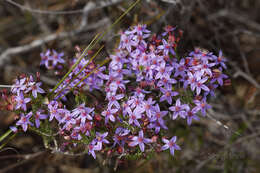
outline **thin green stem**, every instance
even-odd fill
[[[98,69],[99,68],[106,64],[106,63],[110,61],[111,60],[107,59],[105,60],[100,64],[99,65],[99,66],[94,69],[94,70],[89,73],[78,82],[74,87],[77,87],[81,82],[87,78],[93,73],[97,71]],[[66,96],[64,94],[63,96],[58,99],[61,99]],[[69,90],[71,91],[74,89],[72,88]]]
[[[53,89],[48,95],[49,96],[51,96],[54,92],[61,84],[69,75],[76,67],[84,57],[86,52],[87,52],[94,41],[95,41],[99,34],[97,34],[93,39],[91,42],[86,48],[83,52],[80,57],[76,62],[63,77]]]
[[[12,133],[12,130],[10,128],[8,131],[3,134],[0,138],[0,142],[1,142]]]
[[[102,45],[99,49],[91,58],[87,63],[88,64],[84,65],[82,69],[80,69],[80,70],[73,78],[73,79],[68,82],[65,86],[66,87],[64,87],[53,97],[55,98],[70,84],[73,80],[77,78],[80,73],[90,64],[90,61],[91,63],[93,59],[97,56],[99,52],[103,49],[104,45]]]
[[[15,133],[10,137],[9,137],[7,141],[0,146],[0,150],[8,143],[18,134],[16,133]]]
[[[98,68],[102,67],[102,66],[111,60],[107,59],[105,60],[97,67],[92,71],[89,73],[78,82],[75,86],[75,87],[79,85],[82,81],[89,77],[90,75],[98,70]]]

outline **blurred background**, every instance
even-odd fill
[[[167,153],[155,154],[150,160],[120,160],[98,156],[95,161],[89,155],[77,156],[67,156],[60,154],[52,153],[45,149],[41,138],[32,133],[20,134],[10,141],[6,147],[0,151],[0,172],[61,173],[136,172],[165,172],[227,172],[256,173],[260,172],[260,92],[260,0],[255,0],[143,0],[112,30],[103,38],[100,44],[105,44],[105,48],[99,58],[103,58],[112,52],[119,38],[119,32],[137,23],[145,23],[152,32],[156,33],[161,32],[166,25],[172,25],[183,31],[183,35],[179,50],[181,55],[185,56],[184,52],[192,51],[196,46],[218,54],[219,50],[223,51],[224,56],[228,59],[228,73],[231,79],[231,86],[226,86],[217,91],[216,98],[212,98],[210,102],[213,108],[208,112],[208,116],[188,127],[185,123],[179,122],[172,127],[172,133],[178,136],[182,150],[177,152],[173,158]],[[57,82],[57,78],[47,71],[39,67],[40,61],[40,53],[50,48],[65,53],[67,60],[75,55],[75,46],[86,47],[97,33],[101,32],[118,18],[134,1],[129,0],[3,0],[0,3],[0,85],[11,85],[16,76],[24,73],[34,75],[38,70],[41,74],[41,80],[46,84],[52,86]],[[14,113],[0,111],[0,134],[4,133],[14,122]]]

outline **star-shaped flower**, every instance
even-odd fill
[[[173,137],[169,140],[168,140],[164,138],[161,140],[166,144],[160,149],[165,150],[170,149],[171,156],[172,154],[174,157],[174,150],[181,150],[181,149],[176,143],[176,141],[177,137],[175,136]]]
[[[138,145],[139,145],[140,150],[143,152],[144,152],[145,148],[145,144],[153,142],[151,141],[153,140],[146,138],[144,138],[144,135],[142,129],[140,132],[139,130],[139,134],[138,136],[134,136],[132,139],[132,142],[129,143],[129,146],[133,146],[131,147]]]
[[[172,97],[178,95],[178,92],[172,91],[169,87],[168,89],[160,88],[160,90],[163,94],[160,99],[160,103],[161,102],[165,100],[168,100],[166,101],[170,104],[172,104]]]
[[[33,126],[33,123],[30,122],[30,117],[32,116],[32,112],[30,112],[26,115],[23,114],[23,112],[20,116],[20,120],[16,122],[17,127],[18,126],[22,126],[24,132],[26,132],[28,128],[29,125]]]

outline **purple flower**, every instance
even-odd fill
[[[40,55],[42,60],[41,61],[40,65],[46,65],[44,66],[48,69],[54,69],[58,63],[62,63],[61,64],[65,63],[64,59],[61,58],[64,56],[64,53],[59,53],[54,50],[52,50],[52,52],[49,50],[48,49],[46,53],[41,53]]]
[[[134,92],[134,96],[139,98],[142,99],[146,96],[144,95],[152,92],[148,91],[147,91],[139,87],[136,87]],[[142,100],[141,102],[143,102]]]
[[[180,99],[177,99],[175,106],[172,106],[168,109],[172,111],[173,111],[172,119],[175,120],[178,116],[178,115],[182,117],[183,118],[185,118],[186,114],[186,110],[189,110],[189,106],[186,104],[181,105],[181,103]]]
[[[151,122],[147,127],[151,129],[155,129],[155,134],[158,134],[160,132],[161,128],[165,129],[166,131],[168,129],[166,125],[165,124],[164,120],[163,119],[159,119],[158,121]]]
[[[81,123],[80,126],[77,126],[73,129],[76,129],[80,131],[87,136],[90,136],[90,131],[93,127],[93,122],[87,121],[89,122]]]
[[[202,83],[204,83],[209,79],[206,77],[202,79],[201,79],[196,82],[196,87],[195,85],[196,90],[196,94],[199,95],[201,91],[201,89],[202,89],[207,92],[209,92],[210,91],[208,87],[204,84]]]
[[[187,113],[187,117],[186,115],[187,119],[187,124],[190,125],[191,125],[192,121],[192,119],[197,120],[198,122],[199,118],[196,114],[198,111],[196,108],[191,109],[193,110],[188,110]]]
[[[143,97],[132,96],[128,101],[127,103],[129,104],[132,109],[135,108],[142,108],[144,104]]]
[[[53,101],[47,105],[47,110],[42,111],[40,110],[34,110],[33,124],[30,122],[31,112],[27,115],[22,114],[17,124],[23,127],[25,132],[29,125],[35,125],[39,129],[43,119],[47,119],[51,121],[56,118],[61,137],[64,136],[66,140],[70,139],[75,140],[90,139],[87,145],[89,154],[96,158],[96,151],[109,152],[114,151],[120,154],[130,154],[138,149],[145,153],[145,147],[160,147],[162,151],[169,149],[171,154],[174,155],[174,150],[180,150],[180,148],[176,143],[176,135],[170,139],[157,139],[167,133],[168,117],[169,112],[170,119],[187,118],[187,124],[190,126],[193,120],[199,120],[197,114],[201,112],[204,117],[207,111],[211,106],[207,104],[207,96],[214,93],[215,88],[224,84],[224,80],[228,77],[221,71],[226,67],[221,50],[218,57],[201,49],[196,49],[184,58],[175,58],[175,48],[178,41],[173,32],[175,28],[169,26],[165,27],[162,35],[155,35],[149,39],[150,32],[145,25],[138,25],[132,27],[126,31],[121,33],[120,43],[114,54],[109,56],[110,62],[108,66],[102,66],[88,60],[89,54],[86,55],[62,84],[53,92],[57,93],[63,89],[63,90],[54,100],[71,92],[75,97],[83,92],[94,92],[102,97],[102,92],[106,96],[103,100],[92,98],[88,103],[98,109],[86,107],[85,103],[79,105],[71,110],[67,109],[65,105],[72,107],[65,99],[64,102]],[[12,87],[12,92],[15,97],[16,110],[26,110],[32,98],[37,98],[38,93],[45,93],[40,84],[31,77],[17,79]],[[42,58],[41,65],[45,65],[49,69],[57,69],[56,75],[60,74],[65,62],[63,53],[59,53],[54,50],[49,50],[41,55]],[[71,62],[70,67],[77,62],[77,58],[73,58]],[[136,147],[131,149],[125,147],[126,142],[131,147]],[[71,145],[68,140],[64,146]],[[18,131],[13,126],[12,131]],[[154,145],[148,144],[154,141]],[[44,116],[45,111],[49,114]],[[79,144],[75,141],[74,146]],[[180,94],[181,97],[175,97]],[[165,109],[160,110],[163,106]],[[102,133],[96,132],[101,130]],[[80,82],[78,86],[75,85]]]
[[[168,129],[164,122],[163,117],[168,114],[168,111],[160,111],[160,108],[158,104],[155,105],[157,106],[154,106],[153,116],[151,117],[149,121],[151,122],[148,126],[148,128],[155,128],[155,132],[156,134],[159,133],[159,132],[162,126],[163,129]]]
[[[105,138],[108,134],[108,132],[106,132],[102,134],[98,132],[96,132],[96,136],[95,141],[97,142],[97,146],[100,151],[102,148],[102,143],[106,143],[107,144],[110,142],[106,139]]]
[[[26,116],[22,113],[20,116],[20,120],[16,122],[17,127],[18,126],[22,126],[24,132],[27,131],[28,127],[28,125],[34,126],[32,125],[34,124],[30,122],[30,117],[32,116],[32,112],[29,112]]]
[[[110,83],[109,88],[112,90],[110,91],[116,92],[118,88],[126,90],[124,89],[126,89],[125,84],[129,82],[129,80],[122,80],[116,79],[115,81],[111,82],[111,85]]]
[[[95,160],[96,158],[95,150],[96,151],[100,151],[100,149],[101,151],[100,146],[95,145],[96,143],[94,139],[88,146],[88,154],[91,154]]]
[[[32,94],[34,98],[37,98],[37,93],[45,93],[45,92],[41,87],[40,89],[41,83],[40,82],[36,83],[34,82],[32,82],[29,84],[30,86],[26,91],[27,94],[29,91],[32,91]]]
[[[140,127],[140,124],[138,120],[139,119],[142,117],[142,113],[143,111],[138,108],[134,108],[136,109],[132,112],[132,110],[128,113],[129,115],[129,124],[132,125],[130,124],[134,124],[139,127]]]
[[[209,75],[211,78],[212,74],[212,70],[211,67],[215,66],[215,63],[210,63],[207,61],[203,61],[202,64],[195,66],[194,66],[191,68],[197,71],[197,72],[203,75],[204,73]]]
[[[183,77],[187,74],[185,72],[187,69],[185,64],[185,60],[186,59],[182,58],[179,63],[174,63],[175,73],[174,72],[174,77],[180,76]]]
[[[116,95],[112,95],[108,96],[109,103],[108,104],[109,109],[110,108],[114,105],[117,109],[120,109],[120,103],[119,105],[118,100],[122,99],[124,96],[124,94],[120,94]]]
[[[162,40],[163,44],[163,45],[158,46],[157,48],[163,50],[164,55],[168,55],[169,53],[169,52],[173,55],[175,55],[175,53],[171,44],[170,46],[170,43],[169,43],[164,39]]]
[[[105,119],[105,123],[107,124],[109,119],[111,121],[114,122],[115,122],[115,118],[113,114],[115,114],[118,110],[119,109],[115,109],[107,108],[109,109],[105,110],[101,113],[103,117],[104,115]]]
[[[34,118],[35,118],[35,122],[36,128],[39,128],[40,124],[40,120],[46,119],[48,116],[44,114],[42,114],[42,110],[40,110],[36,112]]]
[[[167,116],[168,111],[161,111],[159,106],[157,103],[154,107],[153,111],[153,115],[150,120],[150,121],[154,121],[162,119],[166,114]]]
[[[53,113],[57,115],[54,115],[54,116],[59,122],[60,123],[66,123],[66,117],[68,117],[68,115],[74,117],[74,116],[75,115],[71,114],[71,111],[64,108],[65,109],[59,108],[61,109],[57,109],[57,113],[54,112],[56,111],[52,110],[54,111]]]
[[[173,85],[171,84],[174,84],[178,82],[174,79],[163,77],[159,82],[158,80],[157,86],[160,87],[165,86],[163,87],[169,88]]]
[[[124,116],[128,113],[129,114],[132,112],[129,104],[125,102],[124,101],[122,105],[123,109],[122,107],[123,116]]]
[[[172,97],[178,95],[178,92],[172,91],[172,90],[168,88],[169,89],[160,88],[160,90],[163,94],[160,99],[160,103],[161,102],[165,100],[168,100],[166,101],[170,104],[172,104]]]
[[[189,71],[188,70],[187,76],[188,74],[188,80],[185,80],[184,83],[184,88],[187,88],[188,84],[190,84],[190,87],[192,91],[194,91],[196,86],[196,81],[200,80],[200,77],[199,77],[195,75]]]
[[[14,95],[16,93],[18,96],[20,92],[25,90],[27,86],[25,82],[26,82],[26,78],[23,78],[19,80],[17,79],[16,78],[15,84],[12,85],[11,91]]]
[[[65,55],[64,54],[63,52],[61,53],[59,53],[54,50],[52,50],[52,55],[50,59],[52,60],[52,66],[54,67],[58,64],[56,63],[61,63],[61,64],[65,63],[64,59],[61,58]]]
[[[162,36],[166,36],[166,35],[171,33],[171,32],[175,30],[175,27],[169,26],[169,25],[165,27],[164,28],[165,32],[162,33]]]
[[[114,70],[122,69],[125,62],[126,64],[128,61],[129,60],[125,59],[126,55],[121,51],[120,51],[115,54],[117,55],[110,55],[110,57],[112,60],[109,65],[110,68]]]
[[[156,102],[151,99],[153,98],[148,98],[148,100],[146,101],[144,101],[144,109],[146,113],[146,114],[150,119],[152,116],[153,106],[155,103]]]
[[[131,31],[127,31],[124,33],[129,34],[136,34],[140,36],[145,36],[142,38],[145,38],[149,36],[150,31],[146,29],[146,25],[144,25],[138,24],[136,27],[135,25]]]
[[[190,72],[188,72],[188,81],[185,81],[184,84],[184,88],[186,88],[187,84],[190,84],[190,87],[193,92],[196,88],[196,94],[199,95],[201,91],[201,89],[207,92],[209,91],[209,89],[204,83],[209,79],[206,77],[201,79],[201,75],[198,73],[193,74]]]
[[[49,119],[49,121],[52,121],[54,117],[59,121],[60,120],[60,116],[58,110],[58,102],[54,101],[52,101],[52,102],[48,104],[48,110],[50,114]]]
[[[209,85],[208,83],[208,88],[211,90],[209,92],[205,92],[204,94],[206,97],[209,93],[211,95],[209,96],[215,97],[215,95],[214,91],[218,86],[218,84],[214,84],[214,82],[210,81]]]
[[[220,86],[224,85],[223,84],[223,79],[225,79],[229,77],[221,72],[223,71],[217,70],[216,69],[213,73],[213,78],[211,82],[213,82],[217,81]]]
[[[116,144],[117,144],[122,147],[123,147],[127,139],[127,136],[130,132],[130,130],[120,127],[118,127],[115,132],[115,135],[113,137],[114,142],[113,146],[114,148]]]
[[[215,60],[216,65],[221,65],[221,68],[222,66],[225,70],[227,68],[225,62],[227,61],[223,56],[223,54],[221,50],[220,49],[218,57],[214,56],[213,56]]]
[[[26,104],[30,102],[32,100],[29,98],[24,98],[24,96],[22,92],[21,91],[19,95],[15,97],[16,105],[15,109],[18,110],[16,109],[22,108],[25,112],[27,109]]]
[[[60,122],[64,123],[62,130],[63,129],[70,130],[73,126],[74,125],[76,124],[76,120],[72,117],[74,116],[70,113],[71,112],[65,109],[62,109],[65,111],[65,115],[61,121]]]
[[[181,149],[176,143],[176,141],[177,137],[175,136],[173,137],[169,140],[168,140],[164,138],[161,140],[166,144],[160,149],[165,150],[170,149],[171,156],[172,154],[174,157],[174,150],[181,150]]]
[[[205,98],[200,101],[201,100],[194,100],[195,105],[196,104],[195,108],[198,112],[200,110],[203,116],[207,115],[206,114],[206,110],[211,108],[212,107],[208,104],[207,103]]]
[[[163,61],[159,64],[161,65],[159,67],[158,65],[156,69],[158,72],[155,77],[155,79],[170,78],[170,73],[172,72],[173,68],[174,67],[166,67],[166,65],[165,61]]]
[[[132,49],[132,46],[135,46],[133,47],[137,46],[137,43],[131,39],[134,37],[131,35],[129,36],[124,33],[121,35],[119,47],[119,49],[125,49],[130,53]]]
[[[94,109],[94,108],[85,107],[85,103],[84,103],[80,105],[72,111],[72,115],[75,117],[78,116],[77,119],[78,120],[79,120],[83,123],[85,123],[86,119],[91,120],[93,119],[91,113],[93,113]]]
[[[78,118],[77,117],[77,121],[79,118],[83,124],[84,123],[86,122],[86,119],[90,120],[94,119],[92,118],[94,111],[93,113],[94,108],[88,108],[90,109],[86,109],[86,111],[82,112]]]
[[[77,116],[81,114],[82,113],[87,111],[88,113],[90,111],[91,112],[89,109],[88,110],[86,106],[85,108],[85,103],[80,104],[79,106],[76,106],[78,107],[72,110],[72,114],[73,116]]]
[[[129,143],[129,146],[133,146],[131,147],[138,145],[139,145],[139,147],[140,149],[143,153],[145,149],[145,145],[143,144],[151,143],[152,141],[151,139],[145,138],[144,137],[143,131],[141,131],[143,130],[139,131],[139,135],[138,136],[134,136],[132,139],[132,142]]]
[[[46,68],[50,67],[49,66],[50,52],[51,54],[50,50],[48,50],[44,53],[40,53],[41,59],[40,65],[45,65]]]
[[[70,136],[72,137],[70,138],[77,140],[81,140],[82,138],[81,134],[80,134],[78,129],[74,128],[72,131]]]

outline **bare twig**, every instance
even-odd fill
[[[83,10],[84,10],[83,14],[82,15],[81,23],[79,27],[80,28],[84,28],[88,23],[88,19],[89,9],[93,8],[93,6],[94,4],[90,2],[85,5]]]
[[[214,118],[210,112],[209,112],[205,115],[212,120],[218,125],[233,133],[234,134],[238,135],[236,136],[241,136],[241,134],[239,132],[235,131],[228,126],[224,124],[220,121]]]
[[[219,17],[226,17],[228,18],[244,24],[250,28],[256,30],[260,32],[260,24],[255,22],[255,21],[250,20],[249,18],[231,11],[229,11],[225,9],[223,10],[221,10],[216,13],[212,14],[213,15],[208,16],[208,19],[213,20],[211,19],[215,19]]]
[[[175,4],[175,5],[181,2],[179,1],[181,0],[160,0],[167,3]]]
[[[0,170],[0,173],[4,173],[10,170],[22,165],[35,158],[45,153],[45,151],[41,151],[36,153],[24,155],[24,160],[10,165],[5,167],[6,168],[4,168]]]
[[[33,41],[29,44],[22,46],[15,47],[11,48],[9,48],[0,55],[0,66],[2,66],[8,59],[11,55],[13,55],[29,51],[30,50],[40,46],[45,43],[58,39],[63,39],[69,37],[71,37],[77,34],[79,34],[86,31],[95,29],[100,27],[107,23],[110,20],[107,18],[105,18],[100,21],[94,24],[90,25],[88,25],[88,27],[66,32],[57,33],[49,35],[40,39],[35,40]]]
[[[4,0],[7,2],[21,9],[22,10],[28,11],[32,13],[44,14],[53,15],[66,15],[71,14],[84,13],[86,12],[85,8],[83,9],[76,10],[64,11],[51,11],[45,10],[33,9],[25,6],[13,1],[14,0]],[[92,7],[94,8],[90,8],[89,11],[92,10],[94,10],[102,8],[109,6],[114,5],[123,1],[124,0],[106,0],[104,1],[98,1],[100,2],[95,4],[92,2],[88,2],[90,3],[95,6]]]
[[[84,155],[88,153],[88,150],[86,150],[83,152],[78,153],[74,153],[66,151],[67,152],[61,151],[62,150],[57,147],[58,146],[52,147],[48,145],[45,146],[47,150],[48,148],[52,153],[56,154],[60,154],[70,156],[80,156]]]
[[[258,89],[260,89],[260,84],[251,76],[241,70],[237,67],[236,66],[237,71],[236,72],[233,76],[234,78],[238,78],[236,77],[240,76],[242,77],[252,84]]]
[[[15,148],[9,147],[7,147],[2,149],[1,148],[0,153],[6,151],[10,150],[16,152],[14,153],[19,154],[19,153]]]
[[[234,36],[234,41],[237,46],[241,56],[244,66],[246,73],[249,73],[247,74],[251,75],[249,67],[247,60],[247,59],[244,52],[242,51],[240,43],[237,37],[238,36]]]
[[[0,88],[11,88],[13,86],[11,85],[0,85]]]

